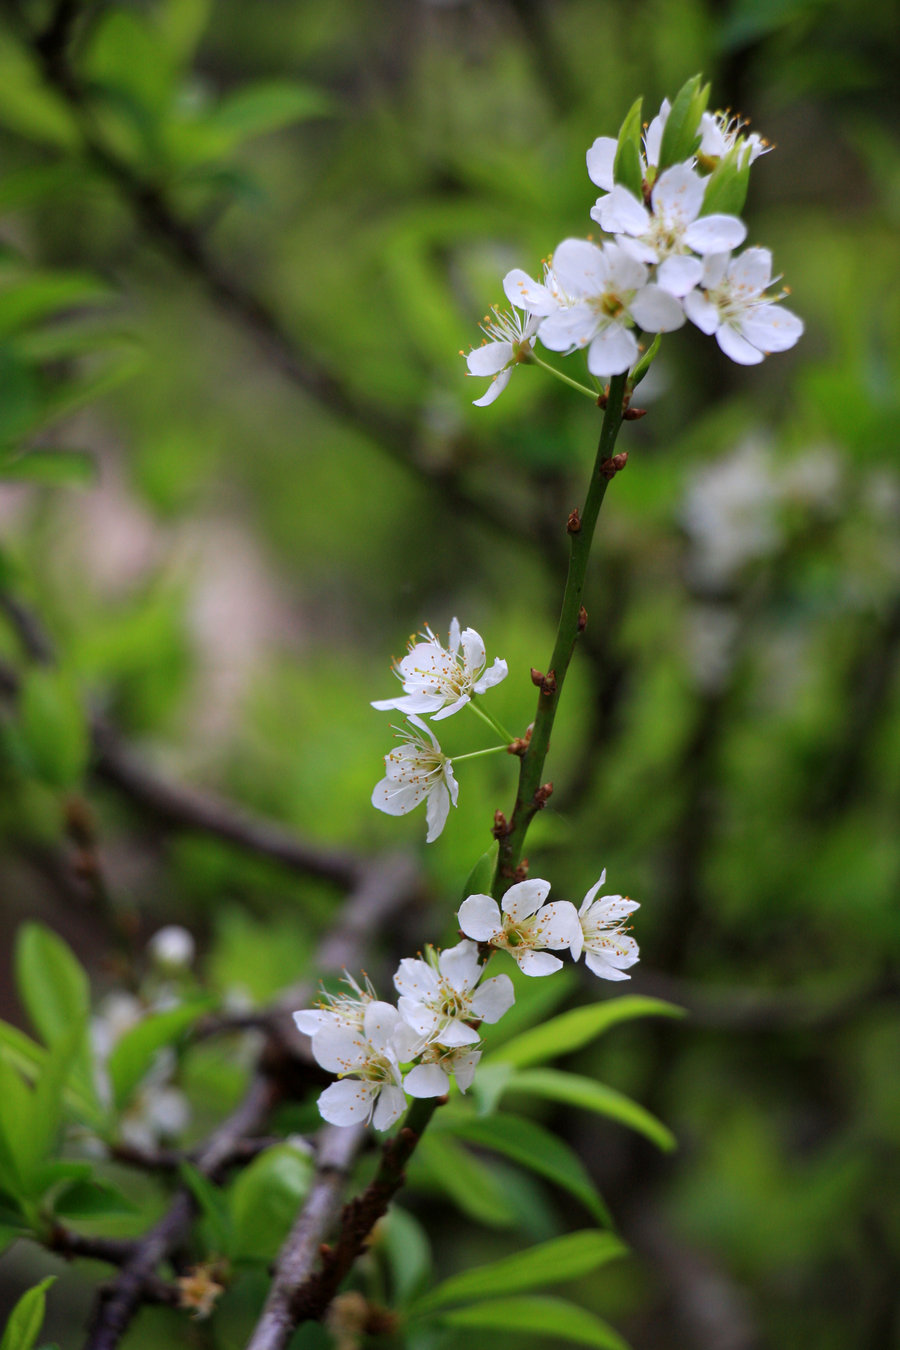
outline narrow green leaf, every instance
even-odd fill
[[[65,1033],[52,1046],[34,1090],[32,1104],[27,1156],[33,1196],[40,1192],[34,1188],[34,1175],[40,1165],[54,1152],[64,1117],[64,1088],[75,1066],[78,1049],[86,1043],[86,1019],[75,1019]]]
[[[90,452],[81,450],[63,450],[55,449],[35,449],[20,453],[16,452],[7,458],[7,453],[0,448],[0,480],[32,482],[54,485],[90,485],[96,481],[97,471],[96,461]]]
[[[467,878],[462,891],[462,900],[472,895],[481,894],[490,894],[497,854],[497,846],[494,845],[482,855],[474,865]]]
[[[625,1095],[606,1085],[587,1077],[552,1069],[534,1069],[515,1074],[505,1085],[504,1092],[525,1094],[565,1103],[598,1113],[626,1125],[647,1137],[663,1151],[671,1151],[678,1145],[675,1137],[665,1125],[644,1108]]]
[[[441,1314],[440,1323],[445,1326],[469,1329],[501,1330],[525,1335],[549,1337],[554,1344],[561,1342],[597,1347],[601,1350],[629,1350],[627,1343],[613,1328],[593,1314],[563,1300],[549,1297],[521,1296],[482,1302]]]
[[[411,1175],[421,1174],[450,1198],[462,1212],[481,1224],[497,1228],[512,1228],[516,1223],[517,1217],[496,1177],[489,1168],[455,1140],[433,1128],[423,1136],[410,1165]]]
[[[245,86],[223,99],[208,119],[208,123],[218,132],[228,133],[234,145],[253,136],[274,131],[298,121],[329,114],[335,109],[331,98],[318,88],[291,81],[272,80]]]
[[[47,1288],[54,1283],[56,1277],[51,1276],[44,1279],[40,1284],[29,1290],[20,1298],[9,1317],[0,1347],[0,1350],[31,1350],[39,1333],[44,1319]]]
[[[379,1225],[375,1239],[378,1249],[384,1252],[390,1269],[392,1290],[395,1304],[405,1305],[418,1290],[426,1286],[431,1275],[433,1261],[429,1239],[422,1225],[407,1210],[392,1204],[384,1223]]]
[[[643,188],[643,175],[641,149],[642,125],[641,121],[642,99],[638,98],[632,106],[623,122],[619,132],[613,170],[614,181],[626,187],[638,200],[642,200]]]
[[[700,216],[716,213],[738,215],[744,206],[749,185],[750,163],[746,147],[742,150],[738,147],[723,157],[707,180]]]
[[[107,1063],[107,1069],[112,1087],[115,1106],[121,1110],[128,1102],[133,1092],[150,1068],[157,1053],[162,1047],[174,1044],[188,1028],[214,1005],[214,1000],[205,999],[158,1012],[149,1014],[122,1035],[113,1048]]]
[[[686,81],[674,100],[662,134],[658,168],[660,173],[669,166],[689,160],[695,152],[700,142],[699,126],[701,114],[705,111],[711,86],[701,86],[702,77],[698,74]]]
[[[500,1289],[508,1294],[579,1278],[602,1265],[627,1253],[627,1246],[614,1234],[591,1229],[573,1233],[553,1239],[490,1264],[463,1271],[449,1278],[415,1302],[410,1311],[416,1315],[422,1315],[456,1302],[491,1297]]]
[[[75,1181],[62,1190],[53,1204],[54,1213],[66,1219],[88,1219],[112,1217],[135,1213],[138,1207],[115,1187],[108,1183],[91,1177]]]
[[[553,1182],[577,1197],[601,1225],[612,1226],[612,1220],[608,1210],[581,1161],[571,1148],[559,1138],[534,1122],[511,1114],[497,1113],[489,1117],[479,1118],[448,1113],[435,1122],[437,1134],[433,1129],[426,1138],[435,1139],[445,1130],[466,1141],[496,1151]]]
[[[28,1150],[28,1136],[31,1113],[31,1094],[19,1075],[6,1061],[0,1058],[0,1189],[13,1199],[18,1200],[27,1196]]]
[[[619,1023],[645,1016],[682,1017],[685,1010],[658,999],[636,995],[628,995],[621,998],[572,1009],[508,1042],[488,1057],[491,1064],[501,1061],[521,1068],[559,1057],[579,1049]]]
[[[47,927],[39,923],[27,923],[22,926],[17,935],[15,950],[15,974],[20,997],[33,1025],[49,1047],[66,1035],[73,1024],[85,1022],[89,1013],[89,986],[86,974],[67,944]]]
[[[30,273],[24,278],[0,290],[0,338],[4,338],[62,311],[108,301],[114,296],[114,292],[99,280],[87,274],[46,271]]]
[[[180,1169],[181,1179],[193,1195],[207,1223],[211,1251],[218,1255],[230,1256],[232,1252],[233,1233],[228,1205],[224,1194],[192,1164],[183,1163]]]
[[[18,1070],[31,1082],[37,1081],[49,1053],[19,1029],[0,1020],[0,1059]],[[95,1129],[103,1131],[106,1124],[106,1115],[99,1103],[90,1080],[85,1081],[77,1074],[76,1081],[71,1081],[66,1085],[65,1096],[68,1104],[78,1118]]]

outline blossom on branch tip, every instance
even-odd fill
[[[405,1075],[403,1082],[404,1090],[412,1097],[420,1098],[445,1095],[449,1090],[451,1074],[454,1078],[461,1092],[465,1093],[474,1079],[475,1070],[483,1052],[470,1045],[447,1047],[435,1042],[425,1047],[420,1057],[420,1062]]]
[[[487,671],[484,642],[476,630],[469,628],[462,630],[455,616],[451,623],[447,649],[427,626],[419,641],[411,640],[408,653],[394,667],[395,673],[402,683],[405,694],[396,698],[374,701],[371,706],[378,710],[397,710],[407,714],[431,715],[432,720],[442,720],[465,706],[474,695],[483,693],[503,680],[508,672],[507,661],[497,658]]]
[[[535,341],[539,320],[531,314],[520,315],[515,309],[509,312],[494,307],[481,326],[486,336],[481,345],[471,350],[466,357],[469,376],[490,377],[491,382],[487,390],[480,398],[473,400],[474,406],[488,406],[496,400],[506,387],[516,364],[528,362]]]
[[[405,1021],[420,1035],[445,1047],[471,1047],[479,1042],[479,1034],[469,1023],[482,1021],[496,1023],[514,1003],[513,985],[508,976],[502,974],[479,983],[483,968],[479,960],[476,942],[466,940],[439,953],[429,952],[429,960],[407,958],[401,961],[393,981],[400,996],[398,1007]]]
[[[565,352],[586,346],[588,370],[595,376],[606,377],[626,372],[638,358],[639,350],[632,328],[636,325],[649,332],[671,331],[684,324],[684,313],[676,296],[649,282],[647,267],[618,244],[607,243],[601,248],[587,240],[567,239],[556,249],[553,262],[555,274],[573,303],[544,318],[539,330],[540,341],[550,350]]]
[[[615,184],[614,167],[618,143],[615,137],[597,137],[587,152],[586,158],[588,175],[595,184],[606,192],[611,192]],[[645,183],[651,180],[658,166],[663,133],[671,108],[670,100],[664,99],[657,114],[644,131],[641,161],[642,178]]]
[[[772,282],[772,254],[765,248],[751,247],[734,259],[728,252],[712,253],[705,258],[698,288],[685,297],[683,302],[686,314],[704,333],[715,336],[720,349],[736,363],[748,365],[760,363],[766,354],[786,350],[795,345],[804,330],[803,320],[778,304],[783,295],[769,295],[765,293]]]
[[[509,952],[524,973],[533,976],[548,975],[559,969],[563,963],[545,949],[564,950],[581,940],[581,931],[575,906],[565,901],[542,904],[550,890],[550,883],[541,879],[531,879],[512,885],[502,899],[502,911],[495,900],[484,894],[471,895],[463,902],[458,914],[460,929],[470,938]]]
[[[578,912],[579,934],[571,946],[571,955],[576,962],[584,950],[586,966],[598,977],[616,981],[630,978],[624,971],[639,960],[638,944],[628,933],[623,923],[625,917],[639,907],[639,903],[619,895],[609,895],[596,899],[597,893],[605,882],[606,874],[605,868],[598,881],[587,893]]]
[[[371,799],[373,806],[389,815],[405,815],[425,800],[427,828],[426,842],[433,842],[441,833],[448,817],[450,804],[457,805],[458,787],[449,758],[444,755],[436,738],[429,728],[416,716],[408,716],[411,729],[403,742],[384,757],[386,776],[376,784]]]
[[[759,157],[773,149],[766,140],[757,133],[743,134],[743,129],[748,125],[747,120],[720,110],[714,113],[704,112],[700,120],[701,142],[697,153],[700,160],[718,161],[738,146],[741,157],[741,164],[751,164]]]
[[[350,992],[333,994],[324,990],[318,1008],[300,1010],[293,1013],[293,1020],[301,1033],[313,1038],[325,1027],[349,1027],[360,1030],[363,1025],[367,1006],[378,999],[370,980],[365,976],[365,990],[345,971],[343,982],[349,986]]]

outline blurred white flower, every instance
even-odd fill
[[[605,882],[606,874],[605,868],[597,883],[589,890],[578,912],[579,934],[571,946],[572,957],[576,962],[584,950],[586,966],[599,977],[616,981],[630,979],[624,971],[639,960],[638,944],[628,933],[623,922],[626,916],[639,907],[639,903],[619,895],[609,895],[596,898],[598,892]]]
[[[487,671],[484,641],[471,627],[461,631],[458,619],[453,617],[446,649],[427,625],[419,641],[411,639],[408,652],[394,667],[395,673],[402,683],[405,694],[393,699],[373,701],[371,706],[378,710],[397,710],[407,714],[430,715],[433,720],[443,720],[459,710],[475,695],[482,694],[503,680],[508,672],[507,663],[498,657]]]
[[[582,938],[575,905],[565,901],[542,904],[550,890],[550,883],[541,879],[532,879],[513,884],[502,899],[502,911],[493,898],[484,894],[471,895],[463,903],[458,914],[460,928],[470,938],[510,952],[524,974],[534,976],[548,975],[561,968],[562,962],[544,949],[564,950]]]
[[[413,728],[405,741],[385,756],[386,775],[374,788],[371,801],[376,808],[390,815],[405,815],[426,800],[427,842],[432,842],[439,837],[447,820],[450,804],[456,805],[458,789],[450,761],[442,752],[436,738],[427,726],[416,717],[407,718]]]
[[[149,956],[158,966],[170,971],[186,969],[193,963],[196,948],[193,937],[187,929],[179,925],[167,925],[156,932],[148,942],[147,949]]]

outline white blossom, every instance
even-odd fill
[[[598,881],[587,893],[578,912],[579,933],[571,945],[572,958],[577,961],[584,950],[586,966],[599,977],[616,981],[630,978],[624,971],[639,960],[638,944],[628,933],[623,922],[626,916],[639,907],[639,903],[620,895],[606,895],[596,900],[597,893],[606,881],[605,868]]]
[[[374,788],[371,801],[376,808],[390,815],[405,815],[425,800],[427,828],[426,842],[433,842],[441,833],[448,817],[450,804],[457,805],[458,787],[449,758],[444,755],[436,738],[429,728],[416,716],[408,716],[412,729],[406,734],[408,738],[384,757],[386,775]]]
[[[547,975],[562,967],[562,962],[545,949],[564,950],[582,937],[575,906],[567,901],[542,904],[550,890],[550,883],[541,879],[531,879],[512,885],[502,899],[502,910],[490,896],[483,894],[470,895],[463,903],[458,914],[460,929],[470,938],[507,951],[514,957],[523,973],[533,976]]]
[[[517,364],[527,362],[535,341],[539,319],[531,314],[521,314],[515,309],[509,312],[494,307],[481,325],[485,338],[481,345],[471,350],[466,357],[469,376],[490,377],[491,381],[486,392],[472,403],[476,406],[488,406],[496,400],[506,387]]]
[[[364,989],[345,971],[342,981],[349,987],[349,993],[332,993],[323,991],[318,1008],[298,1010],[293,1013],[294,1022],[301,1033],[313,1038],[325,1027],[349,1027],[357,1030],[362,1028],[367,1006],[378,999],[371,982],[366,977]]]
[[[588,346],[587,365],[593,375],[605,377],[625,372],[638,358],[638,345],[632,330],[634,324],[649,332],[669,331],[680,327],[685,320],[681,305],[675,297],[655,284],[648,284],[648,268],[617,244],[607,243],[601,248],[587,240],[567,239],[555,251],[553,262],[554,271],[566,293],[572,297],[572,304],[551,314],[543,320],[539,330],[540,341],[550,350],[567,351]]]
[[[430,1043],[421,1054],[420,1062],[407,1073],[403,1081],[404,1090],[411,1096],[419,1098],[445,1095],[449,1091],[451,1074],[455,1079],[460,1091],[464,1093],[472,1083],[477,1065],[481,1057],[481,1050],[468,1046],[447,1047],[437,1043]]]
[[[180,925],[167,925],[156,932],[149,941],[147,947],[148,953],[152,960],[161,967],[168,970],[184,970],[192,964],[195,953],[195,942],[189,931]]]
[[[785,350],[795,345],[805,328],[801,319],[777,303],[783,296],[765,293],[772,282],[772,256],[768,249],[752,246],[733,260],[728,252],[711,253],[704,260],[698,288],[683,299],[686,315],[705,333],[715,336],[720,349],[736,363],[747,365],[760,363],[766,354]]]
[[[742,147],[741,164],[751,164],[761,155],[769,152],[772,147],[757,133],[743,134],[748,121],[725,111],[718,111],[714,113],[704,112],[700,120],[701,142],[697,152],[700,160],[717,160],[725,156],[737,146]]]
[[[319,1113],[329,1123],[342,1126],[372,1121],[376,1129],[385,1130],[395,1122],[405,1109],[406,1095],[403,1090],[400,1062],[411,1057],[415,1050],[415,1035],[392,1005],[375,1000],[366,1005],[362,1028],[345,1025],[328,1025],[321,1027],[313,1037],[312,1050],[317,1062],[324,1068],[340,1075],[340,1080],[326,1089],[318,1099]]]
[[[441,720],[460,710],[474,695],[483,693],[503,680],[508,672],[507,663],[498,657],[487,671],[484,641],[474,629],[467,628],[461,632],[458,620],[454,616],[450,627],[448,648],[444,647],[428,626],[418,641],[411,639],[408,652],[394,667],[395,673],[402,683],[405,694],[393,699],[374,701],[371,706],[378,710],[397,710],[407,714],[431,715],[432,720]]]
[[[689,164],[676,164],[661,173],[652,191],[650,210],[622,185],[616,184],[608,195],[598,200],[590,215],[609,233],[625,236],[618,242],[642,262],[659,265],[656,275],[658,284],[674,295],[683,296],[701,281],[703,263],[691,253],[703,255],[731,250],[741,244],[746,236],[746,226],[736,217],[724,214],[701,215],[706,182]]]
[[[477,944],[467,940],[437,954],[429,951],[430,960],[406,958],[402,960],[393,978],[400,997],[398,1007],[403,1019],[420,1035],[445,1047],[471,1046],[479,1042],[479,1034],[469,1023],[484,1021],[491,1023],[498,1021],[514,1002],[514,991],[510,977],[501,974],[479,983],[483,968],[479,961]]]

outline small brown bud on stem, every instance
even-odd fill
[[[509,826],[506,818],[502,810],[497,809],[494,814],[494,821],[492,829],[492,836],[499,841],[509,833]]]
[[[529,871],[529,860],[526,858],[521,860],[515,869],[514,876],[514,881],[518,883],[527,879]]]
[[[534,803],[537,809],[542,809],[552,794],[553,790],[553,782],[548,782],[537,789],[534,794]]]
[[[646,415],[648,410],[644,408],[629,407],[624,410],[622,415],[624,420],[632,421],[633,420],[638,420]]]
[[[581,529],[581,519],[577,507],[568,515],[567,526],[567,532],[571,534],[578,533]]]
[[[579,634],[584,632],[587,624],[588,615],[585,607],[581,604],[579,611],[577,623],[577,631]]]
[[[608,481],[610,480],[626,466],[628,456],[626,452],[619,452],[613,456],[602,461],[599,467],[600,474]]]

